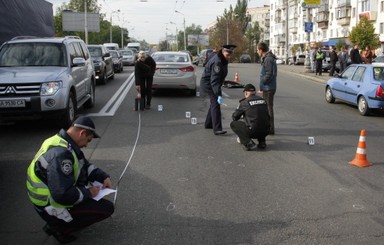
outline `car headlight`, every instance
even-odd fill
[[[62,86],[62,82],[60,81],[56,81],[58,82],[50,82],[42,83],[41,88],[41,95],[43,96],[54,95]]]

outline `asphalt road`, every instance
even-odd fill
[[[96,108],[81,113],[91,114],[102,137],[93,141],[84,152],[91,161],[111,174],[114,185],[120,179],[116,202],[116,210],[112,217],[78,233],[78,239],[74,244],[376,244],[382,243],[384,233],[383,162],[382,157],[383,115],[360,117],[356,108],[342,103],[327,104],[324,99],[324,78],[317,78],[300,70],[304,67],[279,66],[278,89],[275,99],[275,112],[276,134],[267,138],[268,148],[264,151],[245,152],[236,142],[236,137],[230,130],[231,115],[242,95],[242,89],[224,89],[223,124],[228,133],[224,136],[214,136],[211,130],[204,129],[203,125],[209,101],[202,94],[198,97],[174,91],[161,91],[154,96],[152,110],[137,113],[132,110],[135,93],[132,88],[128,89],[131,68],[106,85],[97,87],[98,103]],[[59,130],[48,122],[36,122],[0,125],[0,165],[1,215],[0,239],[2,244],[57,244],[53,238],[45,235],[41,229],[44,224],[28,202],[25,187],[26,168],[43,140]],[[257,83],[260,65],[256,64],[231,64],[228,76],[229,81],[238,72],[241,83]],[[358,168],[347,163],[354,158],[360,132],[364,128],[367,132],[367,157],[374,165],[366,168]],[[120,88],[124,98],[119,106],[113,107],[118,101],[117,97],[106,110],[102,110]],[[188,110],[198,121],[194,126],[185,115]],[[316,143],[309,146],[307,137],[314,137]],[[157,111],[157,105],[163,105],[164,111]]]

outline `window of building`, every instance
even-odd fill
[[[364,1],[361,1],[361,9],[362,11],[360,12],[365,12],[370,11],[370,1],[366,1],[368,0]]]
[[[380,12],[384,12],[384,1],[381,1],[380,4]]]
[[[380,34],[384,34],[384,23],[382,23],[384,22],[380,23],[380,28],[379,32]]]

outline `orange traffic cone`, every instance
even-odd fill
[[[362,129],[361,132],[358,145],[356,152],[355,158],[351,161],[348,163],[359,167],[364,167],[371,166],[372,164],[368,162],[366,155],[366,145],[365,141],[366,135],[365,129]]]
[[[238,72],[235,73],[235,78],[234,82],[240,83],[239,76],[238,77]]]

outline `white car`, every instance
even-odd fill
[[[123,65],[134,65],[135,63],[135,55],[133,51],[131,50],[121,50],[119,51],[120,53],[123,57]]]
[[[152,54],[152,58],[156,61],[156,71],[154,75],[152,90],[165,88],[170,89],[183,89],[190,90],[191,94],[195,95],[196,91],[196,71],[191,59],[188,53],[184,52],[178,52],[160,51]]]

